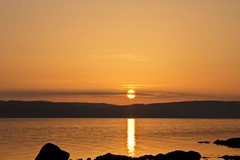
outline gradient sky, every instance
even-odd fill
[[[0,0],[0,99],[5,100],[11,99],[28,100],[78,101],[101,102],[120,104],[133,103],[144,103],[189,100],[201,100],[205,99],[224,100],[240,100],[240,0],[203,0],[199,1],[187,0],[121,0],[117,1],[109,0],[53,0],[49,1],[43,0]],[[133,100],[128,100],[125,94],[128,89],[136,89],[137,98]]]

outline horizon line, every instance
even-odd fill
[[[148,105],[159,104],[163,104],[180,103],[184,103],[201,102],[240,102],[240,100],[191,100],[175,101],[164,102],[150,103],[135,103],[122,105],[109,103],[101,102],[94,102],[74,101],[70,102],[64,101],[66,102],[62,101],[56,101],[40,100],[12,100],[14,99],[8,100],[1,100],[0,98],[0,102],[37,102],[54,103],[70,103],[77,104],[75,103],[82,104],[104,104],[108,105],[123,106],[141,105]]]

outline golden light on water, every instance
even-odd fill
[[[135,91],[133,89],[129,89],[131,90],[128,90],[127,97],[130,99],[134,99],[136,95],[135,96]]]
[[[127,139],[127,143],[128,155],[130,156],[134,156],[135,154],[135,148],[136,144],[135,137],[135,119],[128,119],[127,122],[128,127],[127,134],[128,135]]]

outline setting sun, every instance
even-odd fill
[[[130,99],[134,99],[136,95],[135,96],[135,91],[131,89],[132,90],[128,90],[127,97]]]

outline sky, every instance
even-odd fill
[[[0,100],[39,100],[60,101],[95,102],[119,104],[140,103],[148,103],[195,100],[240,100],[240,0],[203,0],[199,1],[187,0],[121,0],[117,1],[109,0],[35,0],[0,0]],[[128,89],[134,89],[136,93],[136,98],[131,100],[126,97]]]

